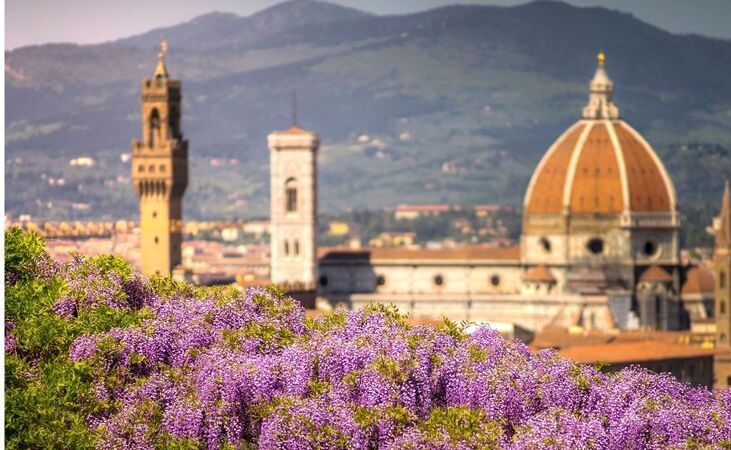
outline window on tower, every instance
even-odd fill
[[[155,146],[158,141],[159,143],[160,137],[160,116],[158,111],[155,107],[150,114],[150,127],[149,134],[150,132],[149,140],[150,146]]]
[[[296,180],[293,178],[289,178],[285,184],[285,191],[286,195],[285,204],[285,208],[286,212],[297,212],[297,193]]]

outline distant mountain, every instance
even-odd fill
[[[9,213],[53,217],[135,217],[137,204],[128,178],[129,165],[119,158],[139,134],[139,81],[152,73],[160,38],[170,42],[167,64],[172,76],[183,80],[184,110],[183,129],[189,140],[193,162],[185,213],[190,217],[247,217],[268,215],[268,152],[264,139],[271,130],[288,126],[291,91],[298,91],[300,123],[321,133],[321,206],[326,210],[392,206],[401,202],[507,202],[519,205],[529,176],[543,153],[563,129],[579,117],[599,48],[608,55],[607,68],[615,83],[615,98],[623,116],[649,139],[670,169],[684,210],[717,204],[723,177],[731,172],[731,41],[670,34],[626,14],[599,8],[579,8],[558,2],[539,1],[516,7],[451,6],[409,15],[377,16],[319,1],[292,0],[247,17],[218,13],[207,14],[183,24],[100,45],[50,45],[26,47],[6,53],[6,207]],[[92,170],[68,166],[69,158],[92,154],[99,162]],[[49,178],[64,178],[64,185],[49,184]],[[696,231],[704,226],[694,211]]]
[[[152,30],[146,33],[117,41],[121,45],[132,47],[145,48],[158,47],[161,37],[173,42],[182,49],[193,50],[208,50],[223,47],[235,48],[250,45],[261,38],[304,26],[316,26],[336,22],[343,22],[370,17],[369,13],[317,0],[289,0],[247,17],[241,17],[231,13],[212,13],[200,16],[188,22],[176,26]]]

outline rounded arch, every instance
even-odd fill
[[[160,140],[161,136],[160,131],[161,123],[160,118],[160,114],[157,108],[153,108],[150,113],[149,120],[149,143],[151,147],[156,145]]]
[[[298,207],[297,182],[296,178],[290,176],[285,182],[285,211],[288,213],[292,213],[297,212]]]

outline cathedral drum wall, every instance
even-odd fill
[[[567,237],[565,233],[560,234],[538,233],[536,234],[524,234],[521,240],[523,248],[523,260],[529,264],[554,264],[566,262]]]
[[[641,229],[639,230],[633,230],[631,234],[633,259],[638,263],[643,264],[679,264],[679,248],[678,235],[675,230],[653,230]]]
[[[590,230],[586,229],[572,233],[569,238],[569,262],[582,264],[586,263],[590,264],[595,263],[621,263],[629,260],[631,254],[630,239],[630,234],[625,230],[618,228],[607,229],[599,226],[596,230]]]

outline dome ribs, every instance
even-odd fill
[[[627,172],[629,184],[630,202],[630,209],[634,212],[659,212],[671,210],[670,196],[666,188],[662,173],[663,168],[657,167],[650,150],[632,134],[622,122],[614,126],[620,142],[620,146],[628,168]]]
[[[623,208],[622,200],[623,196],[618,164],[606,125],[602,122],[593,124],[592,129],[582,148],[577,151],[581,152],[578,160],[570,196],[570,213],[591,214],[621,213]]]
[[[575,126],[562,140],[557,141],[553,150],[549,152],[543,165],[539,167],[535,175],[535,181],[529,194],[529,200],[527,204],[527,211],[536,214],[558,214],[562,213],[563,194],[571,158],[578,140],[586,125]]]

